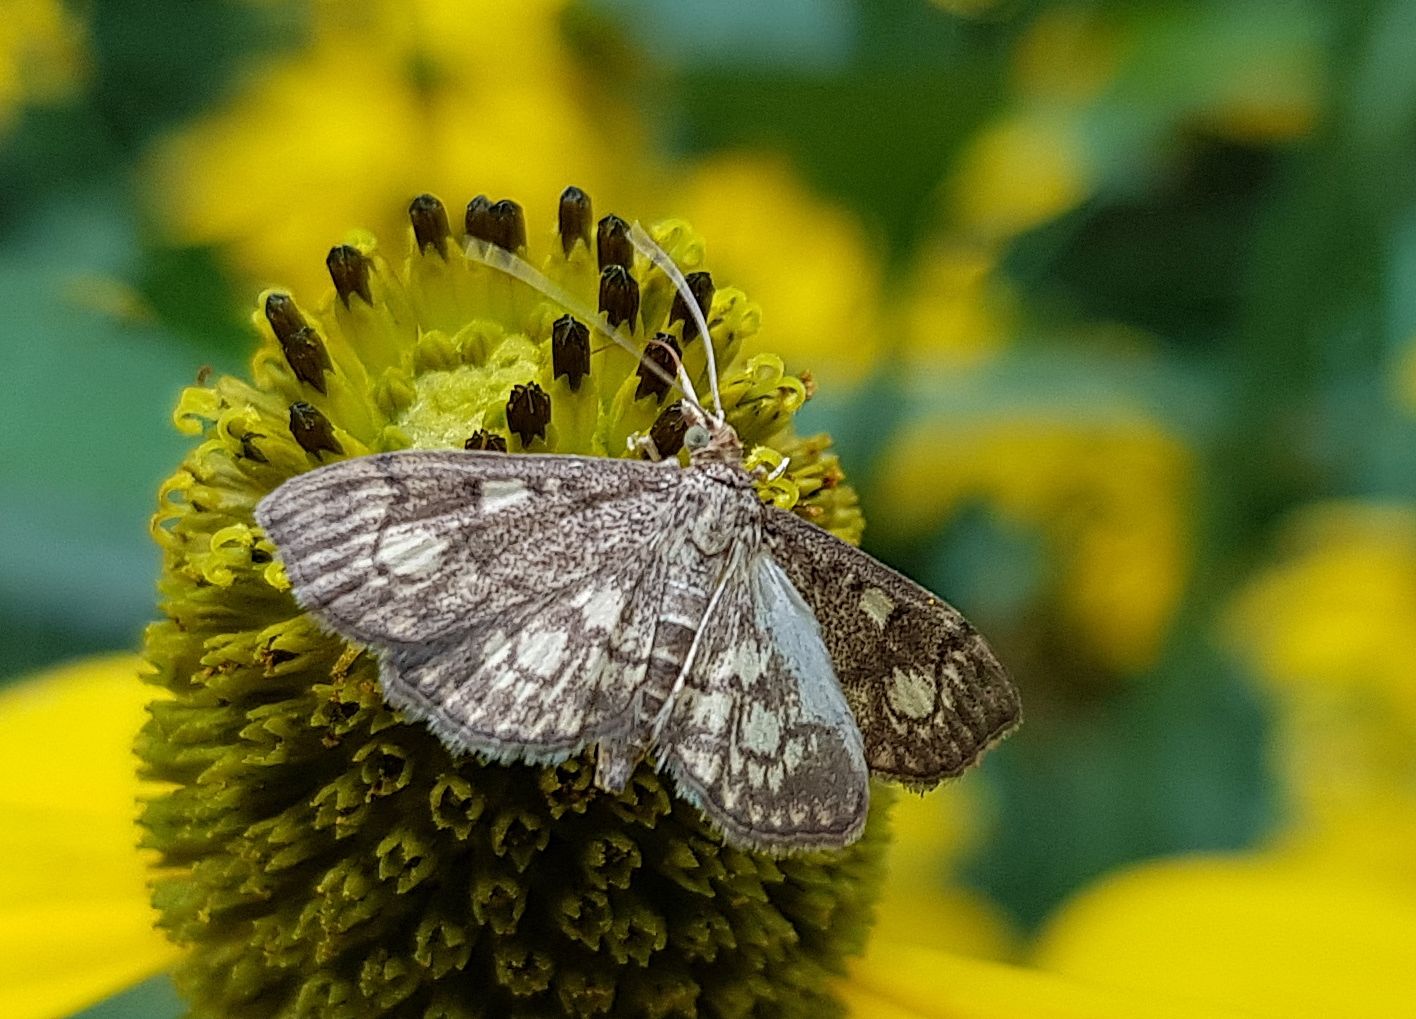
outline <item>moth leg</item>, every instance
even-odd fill
[[[598,745],[594,781],[596,787],[608,793],[617,794],[625,789],[634,771],[647,749],[636,739],[613,743],[603,742]]]

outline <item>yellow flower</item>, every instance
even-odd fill
[[[1119,416],[1115,421],[1091,421],[1019,411],[1000,418],[951,420],[914,425],[890,445],[881,467],[876,526],[909,536],[925,533],[972,502],[981,501],[1007,521],[1036,530],[1046,537],[1055,568],[1050,599],[1068,632],[1078,634],[1107,667],[1127,674],[1150,665],[1158,651],[1187,576],[1193,465],[1187,448],[1177,439],[1143,417]]]
[[[879,253],[853,214],[808,194],[784,159],[761,153],[733,152],[712,156],[694,167],[659,204],[693,222],[713,222],[714,261],[724,279],[733,280],[755,295],[769,315],[764,324],[773,346],[790,366],[807,366],[826,385],[858,383],[878,360],[882,339],[877,318],[880,302]]]
[[[473,997],[500,1015],[698,1009],[733,1012],[767,1004],[787,1015],[831,1008],[829,975],[863,945],[884,844],[882,789],[864,838],[847,850],[773,858],[724,845],[649,764],[641,765],[623,795],[598,794],[583,755],[555,767],[497,764],[451,754],[432,732],[397,715],[382,699],[376,661],[324,632],[293,602],[272,545],[251,516],[257,502],[283,480],[331,460],[412,445],[642,457],[646,437],[662,456],[681,456],[685,424],[666,384],[644,366],[676,349],[700,393],[707,391],[706,339],[717,352],[723,411],[748,450],[747,464],[764,466],[760,497],[854,541],[861,514],[825,439],[796,437],[790,422],[810,392],[773,354],[744,352],[760,314],[740,289],[714,285],[706,243],[678,219],[649,230],[686,273],[711,335],[701,338],[667,277],[633,249],[620,219],[596,220],[585,193],[567,188],[556,211],[475,197],[454,226],[441,202],[426,194],[411,203],[412,248],[402,269],[389,266],[368,234],[330,250],[323,298],[305,304],[284,291],[267,291],[255,317],[263,339],[248,380],[222,376],[184,392],[174,418],[198,442],[166,486],[152,532],[165,553],[160,588],[165,619],[149,628],[145,651],[168,698],[154,704],[137,748],[149,771],[174,787],[149,803],[141,821],[164,858],[153,896],[168,934],[186,949],[174,974],[181,991],[201,1013],[238,1014],[254,999],[336,1017],[401,1006],[454,1015]],[[467,244],[522,252],[550,281],[536,290],[463,253]],[[616,326],[631,345],[659,338],[638,357],[590,332]]]
[[[0,135],[5,132],[21,107],[32,102],[52,102],[69,94],[81,79],[85,68],[85,33],[79,19],[58,0],[16,0],[5,5],[0,22]]]
[[[987,240],[1001,240],[1023,233],[1072,209],[1089,195],[1096,174],[1074,118],[1063,111],[1050,108],[1042,110],[1020,110],[989,125],[968,142],[947,188],[949,219],[967,236]]]
[[[1416,632],[1416,508],[1403,504],[1381,505],[1350,502],[1313,506],[1296,515],[1283,532],[1278,559],[1242,591],[1230,614],[1229,627],[1235,647],[1250,658],[1276,698],[1279,732],[1275,745],[1278,762],[1293,789],[1297,813],[1289,840],[1295,849],[1343,859],[1352,870],[1403,875],[1416,882],[1416,858],[1409,851],[1416,833],[1416,650],[1410,636]]]
[[[1416,1015],[1416,981],[1409,979],[1416,936],[1416,886],[1392,884],[1383,875],[1337,866],[1333,860],[1293,861],[1271,852],[1231,857],[1195,857],[1143,864],[1107,877],[1074,898],[1054,915],[1041,935],[1035,962],[1040,968],[1086,985],[1114,987],[1151,1000],[1189,1001],[1201,1016],[1205,1005],[1222,1006],[1251,1019],[1368,1019]]]
[[[131,655],[117,655],[53,669],[0,691],[0,769],[7,779],[0,787],[0,836],[4,841],[5,866],[0,871],[0,1014],[10,1019],[47,1019],[81,1009],[169,966],[178,953],[155,929],[146,886],[149,856],[136,850],[138,797],[156,792],[158,786],[138,780],[130,743],[151,694],[137,680],[140,662]]]
[[[897,309],[898,319],[894,335],[899,345],[895,352],[911,375],[942,376],[978,367],[999,353],[1012,339],[1019,300],[1006,280],[996,272],[999,253],[996,246],[936,236],[921,248],[908,281],[891,305]]]
[[[361,225],[384,237],[402,230],[397,209],[422,190],[454,194],[470,179],[490,193],[553,194],[573,179],[610,207],[621,207],[635,188],[641,146],[638,122],[597,88],[592,70],[579,66],[559,35],[563,0],[487,0],[473,11],[453,0],[380,0],[369,4],[317,3],[311,44],[267,65],[231,102],[170,139],[155,155],[151,183],[152,208],[178,238],[189,243],[218,245],[249,281],[279,280],[299,291],[312,291],[322,283],[320,268],[329,240]]]

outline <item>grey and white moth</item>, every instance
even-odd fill
[[[413,450],[372,455],[324,466],[288,481],[260,503],[256,518],[275,543],[298,601],[331,629],[380,652],[382,686],[389,702],[428,724],[449,747],[497,760],[552,764],[596,747],[596,784],[609,791],[623,790],[640,759],[650,757],[729,842],[754,850],[784,852],[846,846],[860,835],[867,815],[870,774],[922,788],[960,773],[1019,722],[1018,695],[985,641],[958,612],[917,584],[803,519],[759,501],[736,435],[720,415],[704,410],[679,364],[689,463],[477,451]],[[574,302],[505,249],[470,242],[468,255],[518,277],[575,312]],[[709,328],[680,272],[636,224],[629,234],[635,246],[674,281],[705,338]],[[601,322],[596,327],[617,342],[631,342]]]

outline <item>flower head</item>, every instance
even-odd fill
[[[321,631],[294,603],[274,549],[251,515],[260,499],[285,479],[331,460],[404,447],[454,447],[617,456],[681,455],[684,426],[669,383],[648,363],[680,359],[697,386],[706,381],[705,341],[666,275],[634,252],[623,219],[593,217],[589,197],[573,187],[562,194],[546,252],[517,203],[474,198],[456,224],[440,200],[425,194],[410,205],[412,249],[402,268],[392,268],[366,234],[331,249],[326,263],[333,287],[314,305],[277,290],[264,293],[255,319],[263,337],[248,380],[221,376],[184,392],[174,419],[200,441],[165,487],[153,534],[163,549],[162,612],[146,638],[154,681],[171,695],[155,702],[138,745],[150,775],[172,785],[145,809],[146,842],[163,854],[154,896],[168,934],[187,949],[177,982],[204,1015],[268,1011],[360,1016],[413,1009],[431,1015],[746,1013],[765,1001],[785,1015],[831,1007],[826,976],[862,944],[883,839],[877,822],[849,851],[774,859],[729,848],[644,764],[621,796],[597,792],[582,758],[552,768],[493,764],[449,753],[433,734],[385,705],[373,657]],[[723,410],[761,476],[760,496],[855,541],[861,514],[824,437],[796,438],[789,425],[811,389],[771,354],[740,355],[759,320],[756,305],[706,272],[704,243],[685,223],[671,220],[649,231],[687,276],[717,351]],[[537,290],[465,254],[468,246],[517,252],[541,267],[547,286]],[[639,357],[603,340],[616,325],[644,344]],[[583,322],[565,303],[593,310],[599,323]]]

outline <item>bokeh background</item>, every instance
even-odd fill
[[[1026,726],[968,779],[929,799],[904,799],[880,936],[1134,987],[1200,989],[1256,1015],[1317,1014],[1331,988],[1303,969],[1316,959],[1416,962],[1416,54],[1416,1],[1087,3],[1058,0],[730,0],[246,2],[4,0],[0,17],[0,673],[9,681],[79,655],[132,647],[152,611],[157,556],[146,533],[158,486],[185,448],[168,417],[178,392],[204,367],[241,372],[254,340],[247,320],[264,285],[321,293],[324,252],[355,226],[402,237],[408,197],[428,189],[457,204],[476,192],[517,197],[543,227],[564,184],[584,186],[600,210],[688,217],[708,240],[708,266],[764,306],[763,343],[820,384],[803,420],[833,433],[868,514],[865,547],[951,598],[990,636],[1025,693]],[[160,977],[92,1010],[92,1016],[173,1014],[177,1005]]]

